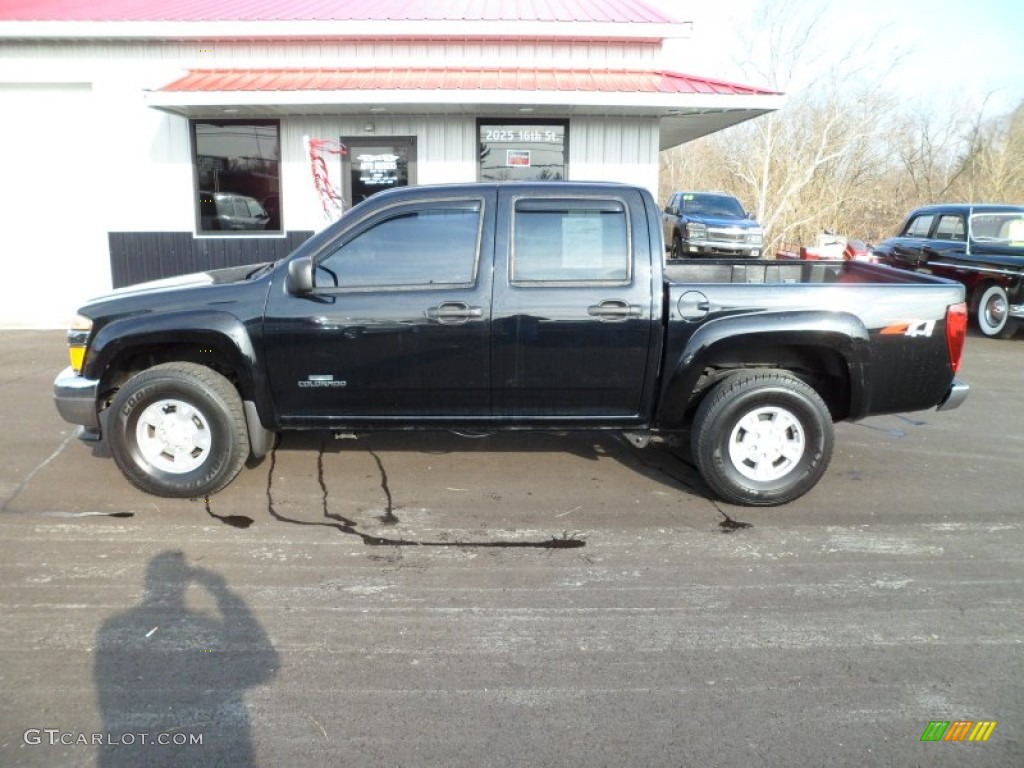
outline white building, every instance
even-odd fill
[[[0,165],[5,183],[0,188],[0,242],[5,278],[0,284],[0,327],[62,327],[85,298],[130,283],[183,272],[277,259],[363,196],[388,186],[496,179],[545,178],[626,181],[657,190],[658,151],[779,108],[779,93],[669,71],[663,64],[665,40],[686,36],[690,29],[637,0],[496,0],[486,3],[446,0],[214,0],[169,3],[159,0],[26,0],[0,5]]]

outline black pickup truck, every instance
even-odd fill
[[[65,419],[108,441],[114,459],[131,482],[151,494],[186,497],[213,493],[229,483],[250,456],[265,455],[278,431],[289,429],[474,428],[483,429],[620,430],[641,447],[653,438],[682,441],[712,491],[734,504],[775,505],[794,499],[816,485],[832,455],[834,421],[881,413],[957,407],[967,395],[967,385],[955,381],[966,327],[964,288],[952,281],[860,263],[705,260],[664,267],[660,213],[649,191],[626,185],[560,182],[453,185],[397,189],[372,196],[281,261],[134,286],[86,304],[69,334],[71,364],[54,383],[56,406]]]

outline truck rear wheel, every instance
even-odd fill
[[[141,490],[163,497],[196,497],[214,493],[228,484],[240,471],[249,453],[248,435],[241,399],[236,389],[224,376],[203,366],[187,363],[170,363],[156,366],[137,375],[122,386],[112,402],[107,431],[112,456],[126,477]]]
[[[975,312],[975,319],[979,330],[985,337],[1006,339],[1011,338],[1017,330],[1017,321],[1009,316],[1009,300],[1005,289],[994,283],[987,283],[978,290]]]
[[[743,372],[732,375],[717,385],[702,401],[696,413],[692,435],[692,454],[703,479],[722,500],[741,505],[768,506],[783,504],[802,496],[820,480],[831,458],[834,440],[833,426],[828,408],[813,388],[789,374],[774,372]]]

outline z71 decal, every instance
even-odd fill
[[[893,324],[883,328],[880,335],[902,335],[912,337],[917,337],[922,336],[929,337],[932,335],[936,321],[922,321],[912,320]]]

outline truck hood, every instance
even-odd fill
[[[104,302],[110,299],[159,294],[199,286],[241,282],[265,264],[254,264],[182,275],[125,286],[88,300],[87,305]]]
[[[237,312],[240,304],[248,307],[244,315],[261,312],[271,274],[265,270],[263,276],[255,276],[262,266],[257,264],[195,273],[127,286],[90,300],[78,311],[91,319],[108,321],[118,317],[172,311],[187,311],[216,306],[225,309],[231,305]]]
[[[688,214],[685,218],[689,221],[705,224],[710,227],[723,228],[727,228],[731,227],[741,229],[761,229],[761,225],[756,221],[749,219],[726,218],[701,215]]]

